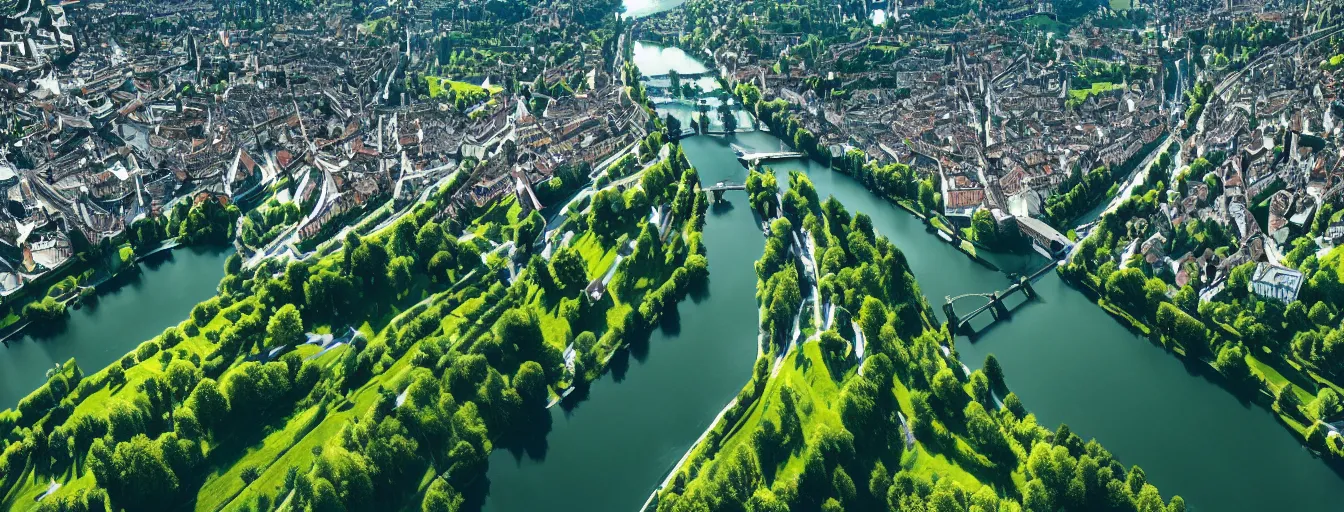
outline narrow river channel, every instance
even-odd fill
[[[1309,453],[1262,407],[1245,404],[1145,339],[1132,334],[1051,271],[1034,284],[1040,299],[1017,307],[1010,319],[988,328],[975,342],[959,336],[956,344],[964,362],[976,369],[991,352],[1002,362],[1010,387],[1045,426],[1066,423],[1083,438],[1096,438],[1125,464],[1138,464],[1165,495],[1181,494],[1191,510],[1337,510],[1344,501],[1344,479]],[[730,193],[724,197],[732,204],[711,215],[705,231],[712,276],[709,297],[682,304],[680,332],[655,334],[647,352],[593,384],[590,396],[571,410],[553,409],[553,426],[540,453],[517,454],[501,450],[492,455],[489,476],[493,490],[484,508],[498,511],[549,510],[634,511],[675,462],[748,379],[756,334],[753,261],[761,253],[761,235],[741,193]],[[973,261],[925,231],[921,221],[868,192],[857,181],[812,162],[793,160],[773,165],[782,180],[790,169],[807,173],[822,196],[835,195],[850,211],[870,214],[877,230],[902,248],[926,296],[936,310],[945,296],[1007,288],[1008,277]],[[761,150],[778,150],[782,142],[767,133],[751,132],[729,137],[696,136],[681,143],[705,184],[727,179],[743,183],[747,171],[736,161],[730,144]],[[639,44],[634,58],[647,75],[673,68],[683,72],[701,72],[706,66],[678,50]],[[990,255],[1006,271],[1029,272],[1044,263],[1039,257]],[[668,109],[686,122],[691,111],[674,105]],[[974,327],[984,330],[988,316]]]
[[[46,370],[73,357],[87,374],[97,371],[131,351],[139,344],[186,319],[196,304],[212,296],[224,274],[224,262],[231,251],[183,248],[153,256],[140,264],[141,274],[133,276],[125,276],[101,285],[98,300],[71,311],[65,323],[52,333],[26,334],[9,339],[8,348],[0,348],[0,409],[14,407],[18,401],[44,382]]]

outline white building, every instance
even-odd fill
[[[1258,264],[1249,283],[1250,291],[1262,297],[1277,300],[1286,304],[1296,299],[1304,278],[1302,273],[1296,270],[1264,262]]]

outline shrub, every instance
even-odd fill
[[[159,343],[154,341],[147,341],[142,343],[137,347],[136,354],[136,359],[141,362],[147,361],[157,353],[159,352],[160,348]]]
[[[262,471],[254,465],[249,465],[241,471],[240,477],[245,484],[249,484],[256,480],[260,475]]]

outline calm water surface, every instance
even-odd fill
[[[141,275],[119,278],[126,280],[118,286],[108,282],[96,302],[71,311],[66,323],[54,333],[24,335],[10,340],[8,348],[0,347],[0,409],[15,406],[18,401],[44,382],[46,370],[73,357],[86,374],[100,370],[132,350],[138,345],[187,318],[196,304],[214,295],[217,285],[224,275],[224,262],[230,251],[185,248],[155,256],[141,265]]]

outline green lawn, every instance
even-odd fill
[[[582,256],[587,264],[588,277],[594,279],[604,274],[614,262],[617,255],[616,247],[604,248],[596,235],[591,232],[586,232],[581,236],[571,239],[570,246]]]
[[[297,413],[284,422],[284,427],[273,431],[263,439],[259,446],[252,446],[231,455],[239,455],[237,459],[216,464],[216,472],[207,477],[197,495],[196,510],[201,511],[221,510],[243,491],[247,486],[240,476],[246,468],[254,467],[266,474],[280,456],[286,452],[312,428],[313,422],[323,410],[322,406],[318,405]],[[258,478],[257,482],[263,482],[266,478]]]
[[[1070,98],[1075,99],[1080,102],[1086,100],[1089,96],[1102,94],[1123,87],[1119,84],[1115,84],[1110,82],[1093,82],[1090,88],[1084,89],[1070,89],[1069,94]]]
[[[500,87],[492,85],[489,89],[480,86],[463,82],[450,80],[442,77],[434,76],[426,76],[425,79],[428,84],[431,98],[436,98],[446,93],[447,90],[454,90],[457,96],[476,93],[496,94],[504,90]]]
[[[1047,32],[1053,32],[1059,37],[1066,36],[1070,28],[1069,25],[1060,22],[1048,16],[1041,14],[1036,14],[1025,19],[1021,22],[1027,27]]]
[[[1291,385],[1298,397],[1300,402],[1304,404],[1308,403],[1314,399],[1315,395],[1294,383],[1271,366],[1253,355],[1247,355],[1246,360],[1253,373],[1271,385],[1271,392],[1281,388],[1286,385]]]

